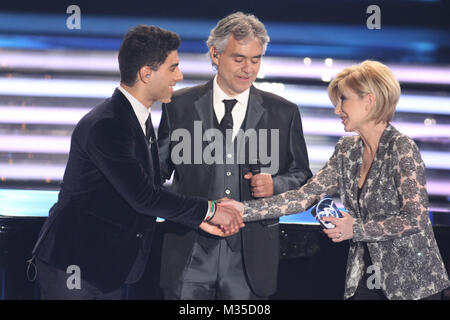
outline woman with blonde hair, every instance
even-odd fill
[[[340,72],[328,87],[328,94],[335,107],[335,112],[342,120],[345,131],[355,131],[358,135],[342,137],[338,142],[333,154],[324,167],[319,171],[302,187],[268,198],[244,202],[244,222],[272,218],[304,211],[324,196],[339,194],[347,213],[342,211],[343,218],[326,217],[322,219],[333,223],[336,228],[323,230],[333,242],[350,241],[344,299],[438,299],[440,293],[450,285],[447,273],[437,246],[429,216],[424,162],[414,141],[398,131],[390,124],[400,95],[400,85],[388,67],[376,61],[365,61],[359,65],[349,67]],[[375,270],[375,277],[368,278]],[[228,205],[237,206],[231,200]],[[367,274],[369,266],[373,271]]]

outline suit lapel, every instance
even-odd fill
[[[263,100],[257,89],[252,86],[250,88],[249,99],[247,107],[246,116],[244,122],[245,123],[244,128],[245,133],[250,129],[256,129],[265,111],[265,107],[263,105]],[[237,134],[237,155],[239,159],[247,158],[246,153],[249,136],[241,135]],[[248,161],[252,162],[256,159],[248,159]],[[260,137],[257,132],[258,141]]]
[[[248,104],[247,108],[248,108],[246,117],[245,122],[245,130],[252,128],[256,128],[261,118],[265,111],[262,98],[257,89],[253,86],[251,86],[250,91]]]
[[[367,179],[362,192],[361,199],[367,192],[367,190],[374,190],[376,184],[379,180],[380,173],[382,172],[382,167],[385,163],[386,154],[389,146],[389,142],[393,134],[393,128],[389,123],[382,135],[380,139],[379,145],[374,160],[367,176]]]
[[[125,114],[134,130],[138,132],[137,136],[143,139],[144,144],[146,139],[144,132],[143,132],[136,115],[130,103],[126,97],[124,96],[120,90],[116,89],[114,93],[112,98],[115,103],[116,107],[117,108],[119,113]]]
[[[130,125],[136,133],[137,143],[141,144],[141,148],[146,148],[147,150],[145,159],[143,159],[145,163],[144,162],[143,168],[149,168],[152,172],[151,163],[151,155],[145,135],[140,125],[136,115],[128,99],[124,96],[120,90],[116,89],[112,97],[112,101],[118,113],[119,113],[124,115],[124,121],[128,121]]]
[[[351,199],[354,211],[356,212],[358,217],[360,217],[359,207],[357,198],[358,192],[358,188],[359,178],[362,162],[363,143],[361,137],[357,137],[359,138],[352,148],[350,148],[346,155],[347,162],[351,160],[348,159],[355,159],[355,164],[351,166],[351,169],[347,178],[351,187],[350,193],[351,193],[349,198]]]
[[[205,84],[205,90],[194,103],[195,109],[199,118],[200,118],[204,132],[214,127],[214,118],[215,116],[213,106],[212,80]]]
[[[195,133],[197,132],[192,132],[194,138],[196,134],[201,134],[203,139],[203,134],[210,142],[212,138],[210,134],[210,129],[214,129],[214,119],[215,115],[213,105],[213,80],[211,80],[205,84],[204,89],[199,95],[198,99],[194,101],[194,107],[202,125],[203,132]],[[205,176],[208,177],[206,181],[208,185],[206,191],[210,189],[209,185],[210,185],[214,178],[214,173],[213,166],[204,164],[203,161],[203,154],[207,152],[211,152],[209,144],[202,143],[202,148],[201,152],[202,162],[203,163],[202,167],[205,168]],[[193,131],[196,128],[195,125]]]
[[[201,134],[203,140],[203,134],[208,141],[212,141],[212,137],[210,129],[215,129],[214,120],[215,115],[213,105],[213,83],[211,79],[205,86],[205,91],[201,93],[198,99],[194,103],[195,109],[200,120],[202,125],[203,132],[195,132],[196,128],[195,125],[193,135],[195,138],[197,134]],[[210,148],[210,144],[202,143],[202,148],[201,152],[211,152]],[[196,152],[196,150],[193,151]]]

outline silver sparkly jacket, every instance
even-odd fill
[[[325,166],[302,187],[268,198],[245,202],[246,208],[243,221],[249,221],[272,218],[295,213],[306,210],[317,200],[325,196],[339,194],[342,202],[355,221],[353,229],[355,237],[351,240],[347,264],[346,283],[344,298],[352,297],[364,272],[363,243],[367,243],[368,250],[373,264],[372,270],[378,270],[378,280],[382,290],[388,299],[421,299],[441,291],[450,286],[449,279],[436,243],[428,211],[428,195],[426,189],[425,167],[417,147],[413,140],[397,131],[392,125],[388,124],[382,135],[376,155],[361,193],[359,207],[357,202],[358,182],[362,159],[363,143],[360,136],[350,136],[341,138],[336,145],[334,153]]]

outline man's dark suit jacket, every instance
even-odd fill
[[[202,121],[203,132],[214,127],[213,88],[213,80],[205,84],[180,90],[174,93],[171,104],[163,105],[163,113],[158,132],[158,140],[162,179],[168,179],[175,170],[172,189],[184,195],[209,197],[214,177],[214,164],[174,164],[171,159],[171,150],[178,142],[171,142],[171,133],[178,128],[185,128],[194,140],[194,121]],[[275,195],[300,186],[312,176],[309,166],[307,152],[303,136],[300,114],[296,105],[276,95],[259,90],[252,86],[250,90],[248,107],[243,129],[279,129],[279,171],[273,177]],[[279,247],[279,231],[278,220],[249,223],[242,230],[244,264],[251,288],[258,296],[269,296],[275,292],[277,279]],[[161,275],[161,288],[173,288],[180,277],[186,264],[198,233],[173,223],[166,223],[166,231],[163,245]],[[243,179],[245,169],[240,171],[240,200],[251,200],[250,181]],[[202,151],[210,142],[203,142]],[[193,148],[191,152],[193,159],[195,150]]]
[[[162,188],[160,180],[154,183],[154,171],[151,156],[145,136],[130,103],[117,88],[113,96],[94,108],[80,120],[73,132],[69,157],[57,203],[51,208],[49,216],[42,229],[32,254],[51,266],[65,271],[69,265],[79,265],[81,272],[81,277],[102,290],[107,291],[119,288],[125,281],[137,257],[139,250],[149,251],[157,216],[171,220],[191,228],[197,228],[204,218],[208,208],[207,201],[199,198],[189,198]]]

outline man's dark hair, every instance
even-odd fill
[[[124,37],[123,41],[120,48],[118,57],[121,82],[129,86],[133,86],[137,78],[137,72],[144,66],[149,66],[152,70],[157,71],[160,65],[163,64],[170,52],[178,49],[181,41],[179,36],[175,33],[155,26],[137,25],[129,30]]]

